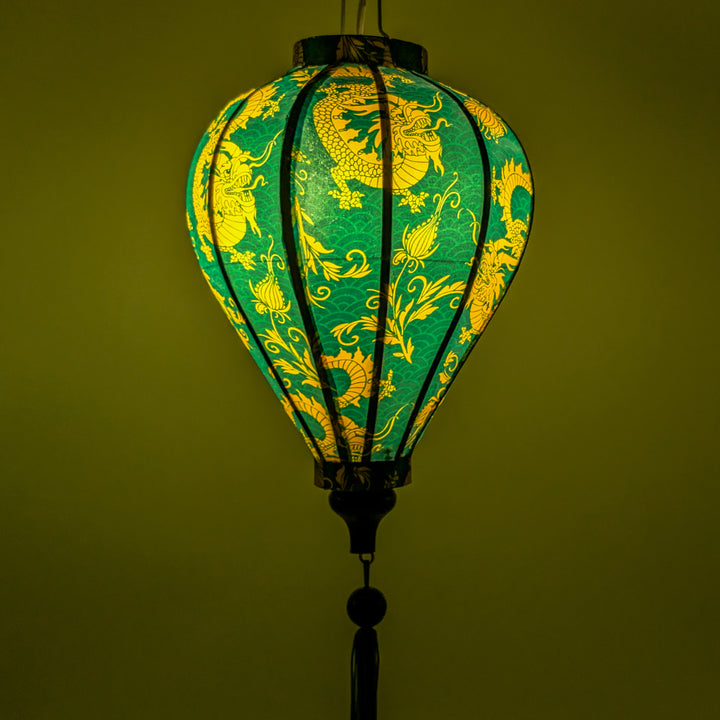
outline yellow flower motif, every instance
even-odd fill
[[[393,259],[393,264],[407,263],[411,273],[416,271],[419,266],[424,266],[424,261],[428,259],[437,249],[436,241],[442,208],[448,197],[454,196],[450,204],[456,208],[460,198],[457,192],[449,193],[459,178],[456,171],[455,178],[442,195],[436,194],[433,199],[436,204],[436,208],[431,217],[424,221],[408,232],[409,224],[404,228],[402,240],[402,248],[398,249]]]
[[[472,340],[474,334],[470,328],[464,327],[461,329],[460,340],[460,344],[464,344]]]
[[[245,270],[252,270],[255,266],[255,260],[254,262],[255,253],[249,251],[239,252],[233,248],[231,251],[231,261],[241,263]]]
[[[291,155],[292,159],[296,162],[310,164],[309,158],[297,147],[294,145],[291,151]]]
[[[396,388],[392,383],[393,371],[394,370],[390,369],[386,379],[380,381],[380,390],[378,398],[379,400],[386,397],[390,397]]]
[[[274,274],[271,270],[265,278],[254,286],[251,281],[249,283],[251,291],[255,297],[254,303],[259,314],[267,313],[279,315],[286,317],[290,307],[290,303],[285,301],[284,295]]]
[[[277,262],[279,268],[284,270],[284,262],[279,255],[272,253],[273,240],[270,236],[270,243],[267,254],[262,254],[261,259],[267,263],[267,275],[253,287],[252,281],[248,281],[251,292],[256,297],[253,301],[259,314],[269,313],[272,318],[277,318],[282,322],[286,322],[291,305],[290,301],[286,302],[284,296],[274,272],[273,262]]]

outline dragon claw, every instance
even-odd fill
[[[357,191],[352,191],[330,190],[328,194],[338,199],[340,209],[362,208],[361,198],[365,195]]]
[[[420,208],[425,205],[425,198],[427,198],[429,194],[427,192],[423,192],[416,194],[411,193],[410,191],[406,190],[403,194],[403,198],[399,201],[399,206],[408,205],[412,213],[416,213],[420,211]]]

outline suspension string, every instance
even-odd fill
[[[365,17],[367,0],[359,0],[358,11],[356,26],[356,33],[360,35],[364,34]],[[345,35],[346,15],[346,4],[347,0],[341,0],[340,21],[340,34]],[[377,0],[378,22],[378,28],[381,35],[389,39],[389,36],[383,28],[382,13],[382,0]]]
[[[382,0],[378,0],[378,26],[380,34],[385,37],[389,39],[389,35],[384,31],[382,23]]]
[[[371,553],[369,558],[364,558],[362,553],[358,555],[358,556],[363,565],[364,586],[369,587],[370,566],[374,559],[374,553]]]
[[[364,34],[365,14],[367,0],[360,0],[358,7],[357,24],[356,28],[356,32],[359,36]]]

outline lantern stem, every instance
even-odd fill
[[[371,491],[353,491],[335,490],[330,493],[329,500],[331,508],[346,522],[350,535],[350,552],[356,554],[374,553],[378,525],[384,516],[391,511],[396,502],[396,495],[393,490]]]

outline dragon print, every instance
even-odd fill
[[[375,85],[357,83],[331,83],[324,88],[325,96],[314,105],[313,118],[316,131],[328,153],[336,164],[330,171],[336,186],[329,194],[338,199],[340,209],[361,208],[364,194],[349,187],[348,181],[356,181],[372,188],[383,188],[383,167],[381,151],[382,135],[380,124],[380,105]],[[435,172],[443,174],[441,138],[437,134],[438,128],[450,125],[443,117],[432,124],[430,115],[443,109],[439,92],[430,105],[423,105],[413,100],[407,100],[389,92],[387,96],[392,137],[393,159],[393,193],[401,196],[400,205],[406,205],[414,212],[419,212],[427,196],[426,192],[414,193],[410,190],[425,177],[431,162]],[[369,130],[359,131],[352,123],[373,116]]]
[[[262,166],[268,159],[279,134],[268,142],[263,152],[255,158],[230,140],[223,140],[220,145],[214,170],[214,211],[216,238],[219,249],[231,253],[231,261],[240,262],[249,269],[254,265],[252,254],[240,253],[236,250],[236,245],[245,237],[248,226],[255,235],[260,236],[261,232],[256,221],[256,203],[253,191],[259,185],[265,185],[265,178],[260,174],[253,180],[253,169]]]

